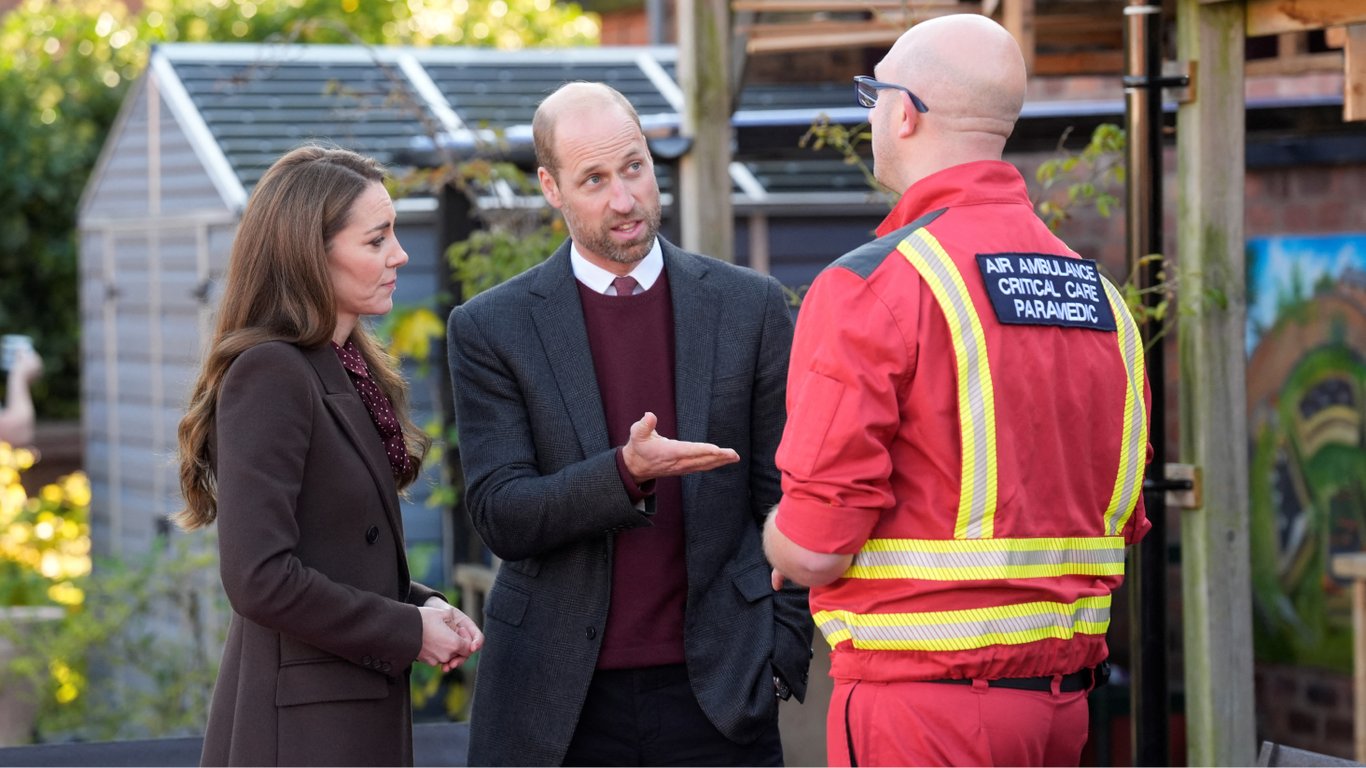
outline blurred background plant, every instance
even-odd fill
[[[90,486],[83,472],[73,473],[41,488],[37,495],[30,498],[21,482],[21,474],[33,466],[37,458],[32,450],[14,448],[0,441],[0,606],[60,605],[73,608],[81,605],[84,597],[80,582],[91,570],[89,527]]]
[[[0,621],[0,637],[8,652],[0,669],[0,691],[17,693],[30,699],[26,708],[37,716],[23,737],[35,736],[42,741],[121,739],[196,734],[202,729],[223,637],[209,596],[220,592],[204,587],[214,576],[212,554],[182,538],[170,543],[164,540],[150,553],[134,560],[104,559],[92,563],[89,518],[90,487],[84,473],[72,473],[28,496],[21,475],[36,463],[34,452],[0,443],[0,613],[18,611],[19,620]]]

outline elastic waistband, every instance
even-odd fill
[[[1094,668],[1086,668],[1074,673],[1062,675],[1059,684],[1059,692],[1075,692],[1088,690],[1105,684],[1109,677],[1109,662],[1102,662]],[[983,681],[990,687],[1047,692],[1051,691],[1055,675],[1023,678],[1003,678]],[[975,680],[968,678],[928,680],[924,682],[951,684],[972,685]]]

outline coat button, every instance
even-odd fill
[[[377,540],[379,536],[379,527],[371,525],[366,532],[365,537],[368,544],[374,544]]]
[[[372,657],[366,655],[361,658],[362,665],[368,667],[372,665]]]
[[[593,640],[596,636],[596,630],[593,626],[588,626],[585,631],[585,635],[588,640]]]
[[[391,662],[386,661],[381,664],[381,671],[387,673],[391,671]]]

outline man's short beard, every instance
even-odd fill
[[[640,238],[630,244],[620,244],[612,239],[609,226],[604,225],[600,230],[589,232],[567,206],[561,210],[571,235],[581,251],[587,251],[601,256],[615,263],[626,264],[634,264],[642,261],[652,248],[662,222],[662,208],[658,204],[644,209],[644,230]]]

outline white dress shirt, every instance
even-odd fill
[[[617,275],[587,260],[578,250],[576,245],[571,240],[571,250],[570,254],[572,271],[576,279],[590,289],[601,294],[616,295],[613,282]],[[649,252],[634,268],[628,275],[639,283],[635,293],[639,294],[649,289],[659,277],[663,269],[662,250],[657,236]]]

